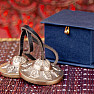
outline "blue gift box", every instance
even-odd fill
[[[84,67],[93,68],[94,68],[94,13],[78,11],[64,10],[63,10],[58,13],[57,13],[42,21],[41,23],[44,23],[45,29],[45,43],[54,48],[58,53],[59,57],[59,61],[58,63],[71,65]],[[45,50],[46,54],[46,58],[53,62],[53,61],[55,58],[54,54],[48,50],[47,49]],[[66,30],[68,30],[67,32],[66,34]]]

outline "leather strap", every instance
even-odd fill
[[[55,55],[56,59],[54,63],[54,64],[58,64],[57,63],[59,59],[58,54],[56,51],[57,50],[55,50],[51,47],[45,44],[44,43],[44,47],[52,51]]]
[[[43,44],[43,43],[40,37],[39,36],[33,29],[26,25],[22,26],[24,27],[21,27],[22,32],[25,31],[25,32],[29,32],[28,35],[30,34],[29,38],[28,36],[29,43],[33,43],[31,42],[33,41],[38,44],[40,45],[41,49],[41,59],[44,60],[45,58],[44,49],[45,47],[51,50],[52,52],[53,50],[54,55],[55,53],[56,59],[54,63],[55,64],[57,64],[58,60],[58,55],[56,51],[54,49],[47,45]],[[32,55],[28,54],[27,56],[30,58],[32,58]],[[32,34],[32,41],[30,41],[31,37],[30,37]],[[30,50],[32,47],[33,45],[28,44],[31,45],[28,47],[31,47]],[[32,51],[33,51],[33,50],[32,49]],[[29,53],[30,53],[30,52],[29,51]],[[25,52],[25,54],[26,54],[26,53]]]
[[[31,33],[32,37],[33,35],[33,40],[35,38],[38,42],[41,49],[41,59],[44,60],[45,59],[44,48],[43,43],[40,37],[39,36],[33,29],[26,25],[25,24],[22,28],[21,26],[21,30],[24,31]]]
[[[20,36],[20,45],[19,45],[20,47],[19,47],[19,56],[22,56],[22,54],[24,52],[27,57],[31,58],[32,60],[37,60],[32,55],[30,55],[30,52],[32,52],[33,51],[33,41],[32,41],[33,40],[31,35],[31,33],[28,32],[26,32],[26,30],[24,30],[21,32],[21,36]],[[29,44],[29,48],[28,51],[23,51],[24,37],[25,37],[25,35],[28,37],[28,44]],[[35,39],[34,39],[35,40]],[[36,41],[35,42],[36,42]]]

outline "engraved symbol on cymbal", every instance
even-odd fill
[[[50,71],[43,71],[43,77],[44,75],[45,79],[49,80],[52,80],[52,77]]]
[[[34,69],[31,71],[31,72],[29,77],[36,78],[40,77],[39,76],[39,71]]]

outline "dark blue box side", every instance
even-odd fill
[[[74,27],[70,27],[70,35],[68,35],[64,34],[65,26],[53,25],[49,24],[45,24],[45,43],[52,47],[58,52],[59,56],[59,63],[72,65],[86,67],[90,67],[90,65],[92,69],[93,67],[92,63],[94,62],[94,59],[91,58],[91,56],[94,57],[94,55],[91,50],[92,49],[94,49],[91,47],[94,47],[94,45],[92,45],[91,41],[93,37],[90,36],[94,36],[92,34],[92,30],[88,29]],[[53,53],[46,49],[45,52],[46,50],[46,58],[47,58],[53,61],[55,58],[53,54]],[[94,42],[93,40],[92,42]]]

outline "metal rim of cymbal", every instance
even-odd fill
[[[62,75],[57,78],[58,79],[52,80],[48,80],[50,81],[44,80],[45,81],[37,80],[35,79],[27,76],[22,72],[21,71],[21,67],[20,65],[19,73],[20,77],[26,81],[32,83],[32,84],[43,85],[51,85],[59,83],[63,78],[63,71],[61,69]]]
[[[26,81],[34,84],[43,85],[51,85],[59,83],[63,78],[63,75],[56,80],[52,81],[40,82],[42,81],[37,81],[33,79],[29,78],[22,73],[20,71],[20,77],[24,79]]]

